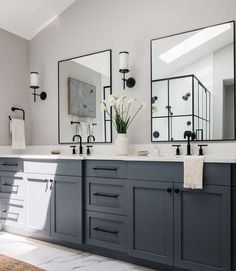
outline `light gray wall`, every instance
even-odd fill
[[[9,132],[9,115],[22,117],[22,114],[19,114],[11,112],[11,107],[14,106],[20,107],[25,109],[26,113],[26,143],[30,145],[30,124],[29,107],[28,105],[30,93],[29,86],[29,42],[24,39],[19,37],[4,30],[0,29],[0,128],[0,145],[11,145],[11,136]]]
[[[236,19],[236,0],[230,0],[173,0],[85,0],[79,0],[68,9],[30,42],[30,62],[31,70],[38,70],[42,77],[41,83],[48,96],[47,101],[34,104],[31,99],[31,105],[32,144],[57,144],[57,61],[63,59],[111,48],[113,52],[113,93],[117,94],[122,92],[122,85],[121,76],[118,71],[119,67],[118,58],[119,51],[126,50],[130,52],[131,70],[130,76],[135,76],[137,83],[133,89],[127,89],[126,93],[150,104],[150,39],[181,32]],[[129,132],[131,143],[150,143],[150,108],[146,107],[133,124]]]

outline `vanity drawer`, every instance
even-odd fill
[[[11,200],[0,198],[0,220],[3,224],[3,229],[8,226],[19,227],[24,227],[25,216],[24,213],[24,202],[22,201],[15,200],[9,199]]]
[[[122,161],[111,161],[97,160],[95,161],[86,161],[85,165],[85,172],[86,176],[100,177],[111,178],[126,178],[126,162]]]
[[[71,176],[82,176],[82,161],[66,160],[52,160],[54,161],[46,160],[39,160],[35,161],[24,161],[24,171],[28,173],[50,174],[51,174]]]
[[[22,200],[24,199],[25,187],[25,182],[22,174],[15,174],[8,172],[4,172],[0,173],[0,197],[5,198],[18,199]]]
[[[22,160],[18,159],[10,158],[1,158],[0,161],[0,171],[17,172],[23,172],[23,164]]]
[[[86,177],[86,207],[88,210],[106,212],[114,214],[118,214],[122,215],[126,214],[126,179],[112,179],[102,178]]]
[[[179,182],[183,182],[184,171],[183,162],[150,162],[127,162],[127,173],[128,179],[141,180],[160,181]],[[203,181],[204,185],[222,185],[229,186],[231,183],[231,164],[215,163],[205,163],[203,173]]]
[[[127,249],[126,240],[127,242],[127,232],[126,217],[102,213],[88,211],[86,214],[86,242],[87,244],[101,247],[113,250],[126,251]]]
[[[128,179],[139,180],[162,181],[166,181],[170,182],[179,181],[179,182],[183,181],[183,164],[180,162],[172,163],[174,162],[149,162],[151,161],[143,162],[138,162],[134,161],[136,162],[128,162],[127,165],[127,177]]]

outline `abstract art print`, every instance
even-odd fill
[[[73,78],[68,78],[68,99],[69,103],[68,110],[70,115],[74,115],[82,117],[87,117],[96,118],[96,87],[87,83],[78,80]]]

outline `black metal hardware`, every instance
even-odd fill
[[[49,182],[51,183],[50,187],[50,190],[52,190],[54,180],[50,179]]]
[[[23,114],[22,116],[24,121],[25,119],[25,110],[17,107],[13,107],[12,106],[11,111],[15,112],[13,111],[22,111],[22,115]],[[12,120],[11,116],[9,116],[9,119]]]
[[[103,232],[112,234],[116,235],[120,232],[116,231],[108,230],[102,228],[96,227],[94,228],[93,229],[93,230]]]
[[[3,213],[7,213],[7,210],[3,210]]]
[[[190,131],[185,131],[184,134],[184,139],[187,138],[187,155],[191,155],[191,150],[190,139],[193,140],[195,140],[196,136],[194,132]]]
[[[101,170],[110,171],[117,171],[118,168],[108,167],[107,168],[103,167],[94,167],[93,170],[98,170],[96,171],[100,170],[103,171]]]
[[[18,165],[18,163],[8,163],[4,162],[6,163],[2,163],[2,166],[10,166],[17,167]]]
[[[72,149],[72,154],[76,154],[76,146],[74,145],[69,147],[74,149]]]
[[[171,188],[167,188],[167,192],[170,193],[172,192],[172,189]]]
[[[74,135],[73,138],[73,142],[75,142],[75,139],[78,138],[79,138],[79,145],[80,143],[79,150],[79,155],[82,155],[83,153],[82,138],[80,135]]]
[[[87,138],[87,143],[90,143],[90,138],[92,138],[94,142],[96,140],[94,135],[89,135]]]
[[[76,124],[80,124],[80,122],[78,121],[71,121],[71,125]]]
[[[36,98],[38,95],[41,99],[42,100],[46,100],[47,96],[47,93],[43,91],[44,92],[39,93],[41,94],[36,93],[36,90],[40,87],[38,86],[30,86],[33,90],[32,96],[33,94],[34,98],[34,102],[36,102]]]
[[[178,194],[180,191],[180,189],[175,189],[175,193]]]
[[[153,134],[154,139],[155,138],[159,138],[160,134],[158,131],[154,131]]]
[[[176,147],[176,154],[177,156],[180,155],[180,149],[181,145],[173,145],[171,146]]]
[[[86,146],[87,150],[86,153],[87,155],[91,155],[91,151],[90,148],[94,147],[90,145],[88,145]]]
[[[95,196],[106,197],[114,198],[118,198],[119,195],[118,194],[106,193],[97,192],[92,194]]]
[[[202,156],[203,155],[203,151],[202,147],[206,147],[209,145],[205,144],[201,144],[197,145],[199,146],[199,155]]]
[[[14,185],[5,183],[4,182],[3,186],[14,187]]]

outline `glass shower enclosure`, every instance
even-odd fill
[[[211,93],[200,81],[194,74],[182,76],[160,79],[152,81],[152,141],[170,141],[183,140],[184,131],[189,130],[196,133],[197,140],[207,140],[211,139]]]

